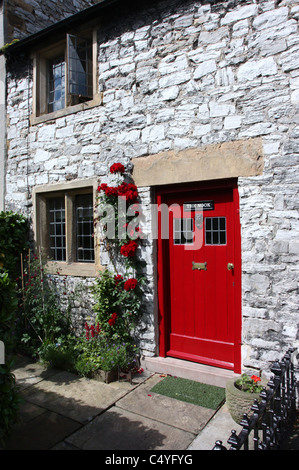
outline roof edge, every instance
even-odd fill
[[[50,34],[62,32],[69,26],[73,26],[84,21],[94,19],[96,13],[107,8],[120,0],[100,0],[98,3],[78,12],[43,29],[20,40],[15,39],[9,44],[4,45],[0,50],[0,55],[7,55],[22,51],[25,47],[30,47],[43,40],[47,38]]]

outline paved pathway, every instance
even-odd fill
[[[18,383],[21,387],[24,402],[21,406],[19,422],[15,425],[10,438],[7,443],[7,450],[69,449],[98,450],[186,450],[215,414],[214,410],[186,403],[151,392],[151,388],[159,381],[163,379],[159,374],[145,373],[135,376],[132,384],[126,381],[116,382],[108,384],[79,377],[69,372],[45,369],[42,365],[23,359],[17,366],[14,371]],[[211,448],[214,444],[212,435],[208,447]]]
[[[20,358],[14,371],[17,381],[21,388],[24,401],[20,408],[19,421],[14,427],[6,446],[6,450],[94,450],[117,451],[184,451],[211,450],[216,440],[222,440],[225,446],[233,428],[238,432],[241,428],[232,419],[224,405],[217,411],[186,403],[151,392],[152,387],[164,377],[159,374],[145,373],[135,376],[132,384],[126,381],[116,382],[108,384],[80,377],[68,372],[44,368],[41,364],[32,363],[25,358]],[[298,425],[291,438],[289,450],[298,450]]]

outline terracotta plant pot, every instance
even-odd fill
[[[227,381],[226,386],[226,403],[229,411],[232,417],[237,424],[239,424],[243,418],[244,413],[248,413],[249,418],[252,413],[251,408],[254,403],[255,399],[257,399],[259,403],[261,399],[259,393],[252,393],[243,391],[238,389],[235,385],[236,380],[235,378]]]

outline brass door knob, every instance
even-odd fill
[[[233,270],[234,268],[234,264],[232,263],[228,263],[227,266],[228,271],[229,270]]]

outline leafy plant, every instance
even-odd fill
[[[0,364],[0,443],[5,446],[5,440],[9,433],[12,426],[16,420],[20,402],[21,401],[19,392],[15,382],[15,377],[12,372],[13,360],[11,356],[14,347],[13,330],[17,305],[16,288],[15,283],[10,280],[8,272],[0,268],[0,340],[3,341],[5,348],[5,364]]]
[[[27,255],[21,278],[19,281],[21,283],[19,291],[21,298],[17,328],[18,337],[26,352],[34,357],[41,354],[43,348],[50,344],[55,344],[58,338],[69,333],[70,321],[69,317],[64,315],[61,309],[58,293],[52,276],[48,274],[46,267],[46,259],[41,256],[34,255],[32,256]]]
[[[8,272],[11,278],[15,279],[18,275],[20,271],[20,254],[24,254],[25,250],[29,248],[29,224],[27,219],[22,215],[10,211],[6,212],[0,212],[0,267],[5,268]]]
[[[238,389],[249,393],[259,393],[263,390],[263,386],[258,384],[261,380],[259,376],[253,375],[250,377],[245,373],[243,374],[242,374],[240,378],[236,380],[235,384]]]

